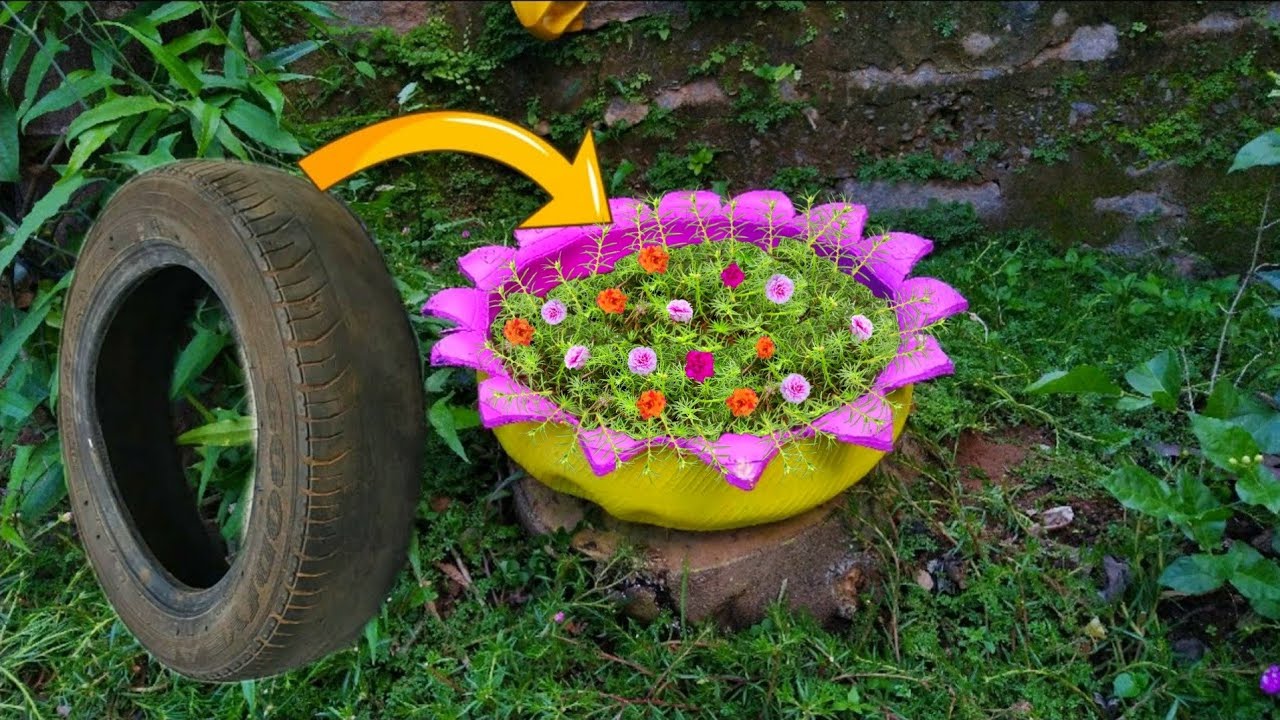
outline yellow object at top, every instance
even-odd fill
[[[577,31],[583,28],[582,13],[588,3],[584,1],[513,1],[511,4],[521,24],[532,34],[542,40],[555,40],[564,33]]]

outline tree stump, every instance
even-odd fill
[[[573,531],[572,547],[595,560],[608,560],[626,546],[638,550],[640,561],[620,599],[626,614],[649,622],[667,607],[691,623],[708,619],[733,630],[751,625],[763,618],[770,603],[780,599],[794,611],[807,612],[828,627],[840,626],[860,609],[875,584],[878,568],[875,556],[855,547],[847,510],[849,492],[797,517],[770,524],[728,531],[702,532],[682,531],[616,520],[586,501],[554,491],[526,475],[515,485],[515,508],[522,524],[529,533],[540,536],[560,530]],[[858,493],[860,514],[865,512],[866,493]]]

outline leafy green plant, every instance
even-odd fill
[[[56,402],[56,332],[60,326],[62,296],[73,275],[63,266],[77,245],[75,232],[62,242],[40,236],[49,228],[64,227],[64,216],[91,217],[98,204],[125,177],[183,157],[235,158],[263,162],[281,161],[304,153],[300,143],[283,122],[286,99],[280,85],[308,77],[287,71],[287,66],[319,48],[322,42],[310,39],[274,49],[259,56],[249,52],[249,38],[267,35],[260,27],[281,11],[254,3],[226,4],[191,2],[146,3],[114,20],[103,20],[93,3],[0,2],[0,24],[11,37],[0,67],[0,182],[15,184],[19,198],[14,216],[1,213],[0,269],[28,252],[43,275],[61,278],[43,284],[31,307],[8,318],[0,353],[0,378],[4,378],[0,438],[15,449],[11,458],[0,455],[9,472],[4,504],[0,509],[0,537],[19,545],[18,518],[37,519],[64,495],[56,430],[51,421]],[[209,331],[195,336],[180,355],[172,394],[181,396],[227,341]],[[44,168],[57,170],[53,186],[37,198],[35,180],[19,184],[18,158],[38,151],[45,154]],[[38,145],[23,133],[37,120],[68,109],[79,109],[51,147]],[[300,15],[317,19],[330,12],[314,2],[292,6]],[[72,43],[89,49],[90,67],[70,65]]]

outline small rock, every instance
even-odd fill
[[[1154,217],[1158,218],[1167,217],[1181,218],[1186,216],[1186,209],[1181,206],[1169,203],[1155,193],[1147,191],[1136,191],[1125,196],[1117,196],[1102,198],[1094,198],[1093,209],[1098,212],[1112,212],[1121,214],[1135,220],[1142,218]]]
[[[629,125],[633,126],[644,120],[650,112],[650,108],[647,104],[639,103],[631,103],[619,97],[613,99],[606,108],[604,115],[605,126],[612,127],[621,122],[625,122]]]
[[[962,45],[966,53],[972,57],[980,57],[992,48],[997,42],[995,39],[988,35],[978,32],[974,32],[965,36],[962,42]]]
[[[922,568],[916,573],[915,582],[923,589],[927,592],[933,592],[935,585],[932,575],[926,570]]]
[[[1097,26],[1086,26],[1078,28],[1074,33],[1061,53],[1060,58],[1065,61],[1088,62],[1105,60],[1118,51],[1119,46],[1117,29],[1113,25],[1105,24]]]
[[[1204,643],[1195,638],[1182,638],[1173,642],[1172,647],[1172,651],[1176,659],[1186,664],[1192,664],[1200,660],[1207,653],[1207,648]]]
[[[1054,28],[1065,26],[1070,20],[1070,16],[1064,9],[1060,9],[1051,17],[1051,23]]]
[[[727,103],[729,99],[725,92],[713,78],[704,78],[672,90],[668,90],[661,93],[655,98],[655,102],[661,109],[672,110],[685,106],[698,106]]]
[[[65,703],[60,703],[56,708],[56,712],[59,717],[66,718],[70,716],[71,712],[71,706]]]
[[[1074,519],[1074,510],[1069,506],[1058,506],[1047,510],[1042,513],[1040,522],[1044,529],[1049,531],[1061,529],[1069,525]]]
[[[1103,564],[1105,576],[1105,584],[1099,595],[1104,602],[1111,603],[1122,597],[1130,581],[1131,572],[1127,563],[1112,556],[1108,555],[1103,557]]]

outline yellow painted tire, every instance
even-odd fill
[[[592,473],[569,426],[561,424],[517,423],[498,427],[493,431],[506,452],[533,477],[555,490],[592,501],[618,519],[682,530],[707,531],[732,529],[772,522],[797,515],[833,498],[863,478],[886,453],[825,438],[798,439],[788,451],[785,465],[781,455],[769,463],[754,490],[745,491],[728,484],[721,473],[698,459],[665,446],[631,460],[603,478]],[[910,410],[912,388],[908,385],[887,396],[893,407],[894,440],[900,435]]]

